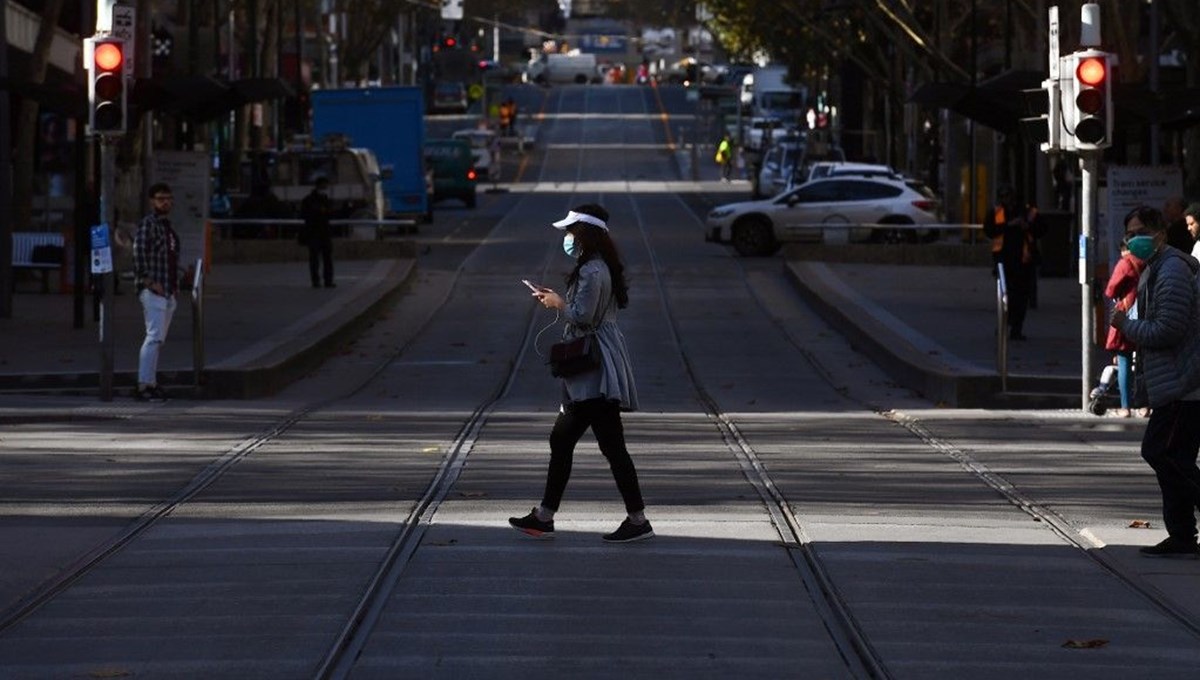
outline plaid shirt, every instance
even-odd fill
[[[134,266],[138,282],[138,291],[145,287],[145,280],[149,279],[162,285],[165,295],[169,297],[177,293],[178,283],[179,238],[173,229],[167,216],[151,214],[144,218],[139,224],[134,238],[133,251]]]

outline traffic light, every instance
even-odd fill
[[[1077,150],[1096,150],[1108,148],[1111,144],[1113,117],[1111,86],[1111,62],[1109,53],[1094,50],[1082,50],[1074,54],[1074,124],[1075,146]]]
[[[85,39],[85,55],[88,74],[89,128],[92,133],[124,133],[126,129],[126,94],[124,74],[125,60],[124,41],[118,38],[105,37]]]

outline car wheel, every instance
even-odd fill
[[[731,236],[732,245],[739,255],[746,256],[767,256],[777,252],[780,244],[776,241],[770,223],[761,218],[748,218],[739,221],[733,225]]]
[[[586,75],[582,74],[577,74],[574,78],[574,83],[580,85],[588,83],[588,79]]]
[[[878,243],[916,243],[918,240],[916,231],[909,229],[873,229],[870,241]],[[890,224],[902,224],[909,225],[914,224],[910,218],[896,216],[898,217],[888,217],[880,220],[879,224],[883,225]]]

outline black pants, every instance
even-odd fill
[[[601,399],[592,399],[567,405],[557,418],[550,436],[551,455],[542,506],[553,511],[557,511],[571,473],[575,446],[586,430],[591,428],[601,451],[607,460],[624,502],[627,513],[631,514],[642,511],[644,507],[635,467],[626,448],[618,402]]]
[[[1023,335],[1023,325],[1029,304],[1031,276],[1027,266],[1018,266],[1014,267],[1006,265],[1005,269],[1007,289],[1008,307],[1008,321],[1011,336]]]
[[[309,267],[311,282],[314,287],[321,284],[321,269],[318,265],[323,265],[324,281],[326,285],[332,284],[334,280],[332,257],[332,242],[328,240],[313,242],[308,245],[309,255]]]
[[[1171,537],[1194,541],[1197,535],[1195,511],[1200,505],[1200,470],[1197,466],[1197,457],[1200,450],[1200,401],[1177,401],[1153,409],[1144,434],[1141,451],[1142,456],[1155,472],[1161,491],[1164,524]]]

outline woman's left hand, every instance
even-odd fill
[[[549,309],[565,309],[565,303],[560,295],[552,290],[548,289],[543,289],[533,294],[543,306]]]

